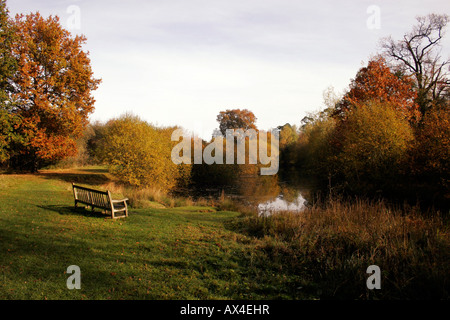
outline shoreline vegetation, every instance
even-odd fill
[[[101,166],[72,169],[54,169],[42,170],[36,175],[1,175],[0,184],[12,184],[23,189],[32,188],[21,182],[12,182],[15,176],[25,180],[36,179],[41,180],[39,185],[47,185],[61,193],[61,186],[65,186],[64,202],[71,203],[68,181],[74,181],[110,190],[113,194],[130,197],[130,222],[123,222],[135,225],[134,219],[138,219],[141,226],[153,225],[156,212],[196,212],[202,215],[202,219],[215,219],[224,212],[231,214],[214,227],[217,232],[228,232],[233,246],[251,246],[245,259],[229,255],[219,264],[226,269],[232,261],[250,268],[240,272],[249,274],[263,273],[258,281],[273,287],[256,289],[255,283],[250,284],[244,296],[229,292],[225,297],[237,299],[449,299],[449,291],[450,233],[448,218],[435,211],[424,212],[417,206],[392,206],[383,201],[357,199],[353,201],[331,198],[312,204],[302,212],[281,212],[266,216],[259,216],[253,207],[246,206],[224,195],[211,199],[176,198],[155,189],[128,189],[113,182],[114,178]],[[52,219],[43,222],[35,216],[49,213],[40,209],[31,214],[17,206],[10,217],[2,216],[2,229],[7,228],[7,220],[15,221],[20,215],[21,224],[32,221],[31,225],[42,228],[42,223],[53,224]],[[365,269],[370,265],[378,265],[382,271],[382,290],[367,290]],[[140,242],[134,228],[124,233],[117,230],[104,239],[105,245],[113,238],[119,237],[126,242],[126,238],[132,238]],[[74,212],[72,208],[64,207],[59,217],[67,216],[71,219],[87,219]],[[130,294],[129,299],[164,299],[164,295]],[[181,247],[192,241],[188,226],[183,222],[178,226],[187,232]],[[2,271],[6,278],[12,276],[12,271],[3,258]],[[6,289],[13,284],[7,284],[1,289],[3,298],[21,296],[8,293]],[[191,297],[208,299],[215,297],[206,289],[205,293]],[[22,249],[15,247],[19,252],[32,245],[25,237]],[[24,201],[23,195],[14,195],[15,201]],[[69,229],[78,229],[80,221],[75,222]],[[172,256],[171,259],[184,259],[186,252],[179,256]],[[226,282],[224,275],[218,271],[217,278]],[[6,246],[15,246],[16,240],[10,239]],[[4,195],[6,189],[2,188],[1,198],[13,201]],[[98,232],[103,233],[102,228],[110,228],[108,223],[105,227],[98,225]],[[188,264],[178,267],[188,273]],[[16,262],[22,265],[23,270],[28,262]],[[6,248],[9,256],[15,251]],[[95,245],[87,238],[88,246]],[[150,257],[143,254],[143,262]],[[176,300],[182,296],[170,296]],[[170,224],[170,213],[166,222]],[[180,217],[174,215],[175,222]],[[31,254],[28,258],[38,258]],[[23,274],[26,278],[34,276]],[[47,202],[55,203],[51,198]],[[37,203],[38,207],[47,208]],[[106,297],[100,294],[97,298]],[[270,279],[275,275],[276,280]]]
[[[39,12],[10,17],[5,0],[0,1],[0,169],[0,217],[0,299],[449,299],[450,234],[449,229],[450,184],[450,60],[441,57],[441,45],[450,17],[444,13],[417,17],[413,28],[396,41],[391,37],[380,39],[380,52],[373,55],[357,72],[344,92],[337,94],[331,86],[323,92],[324,102],[321,110],[272,128],[258,128],[256,115],[248,109],[227,109],[217,114],[218,127],[207,142],[194,134],[175,142],[173,132],[187,133],[186,127],[154,125],[158,118],[147,119],[133,113],[113,114],[104,122],[90,122],[95,102],[93,93],[102,82],[94,76],[88,52],[82,51],[87,39],[65,30],[58,16],[43,17]],[[281,212],[260,216],[254,203],[239,201],[232,190],[255,196],[254,201],[280,196],[295,197],[279,179],[283,175],[294,181],[297,172],[313,177],[316,188],[312,189],[307,207],[301,212]],[[109,190],[115,195],[130,198],[130,216],[122,221],[109,220],[97,212],[73,207],[71,182]],[[75,264],[83,270],[83,290],[67,290],[65,269]],[[367,286],[367,268],[374,265],[381,269],[381,289],[370,290]],[[246,134],[226,137],[226,132],[254,132],[253,140]],[[277,174],[262,177],[260,173],[269,169],[268,164]],[[260,143],[259,137],[270,137],[271,144]]]

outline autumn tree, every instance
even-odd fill
[[[384,58],[377,57],[369,61],[367,66],[360,69],[357,73],[355,78],[350,82],[349,90],[337,104],[333,114],[342,119],[346,117],[351,110],[359,105],[363,105],[368,101],[377,101],[390,104],[405,118],[409,120],[416,120],[420,115],[416,101],[416,93],[414,89],[413,81],[409,77],[393,73],[386,63]]]
[[[11,146],[18,138],[14,129],[20,119],[15,114],[11,112],[12,108],[10,97],[10,94],[13,88],[10,81],[17,67],[17,62],[12,53],[12,46],[15,39],[15,32],[13,24],[8,15],[8,11],[6,7],[6,1],[0,0],[0,164],[9,159],[11,154]]]
[[[298,134],[296,126],[291,126],[288,122],[284,125],[277,128],[280,130],[279,137],[280,161],[282,165],[290,165],[294,164],[296,157],[295,150],[295,146],[297,142],[298,138]]]
[[[94,100],[91,94],[101,81],[94,78],[87,52],[83,51],[82,47],[86,40],[84,36],[73,36],[66,30],[62,28],[58,17],[51,16],[45,19],[38,13],[32,13],[28,15],[16,15],[15,24],[17,38],[12,45],[12,52],[17,61],[18,66],[17,70],[11,78],[13,89],[11,93],[12,105],[10,113],[20,116],[21,122],[16,129],[23,139],[17,147],[18,153],[14,155],[11,162],[14,167],[29,169],[35,171],[43,165],[76,154],[76,140],[82,135],[84,127],[88,124],[88,115],[94,111]]]
[[[92,135],[90,135],[86,142],[86,150],[88,154],[88,157],[92,163],[97,164],[101,164],[103,156],[101,152],[102,152],[103,148],[102,143],[104,143],[104,139],[107,127],[106,123],[98,121],[91,121],[86,129],[92,132]]]
[[[412,76],[415,80],[415,86],[417,93],[416,101],[420,108],[421,113],[424,114],[429,109],[433,102],[449,99],[450,91],[449,69],[450,59],[441,59],[440,52],[441,43],[445,33],[445,28],[450,19],[448,15],[444,14],[428,14],[430,15],[417,17],[417,23],[410,32],[406,33],[401,40],[396,41],[391,37],[385,38],[381,40],[381,45],[385,57],[389,59],[394,68],[403,74]]]
[[[447,204],[450,199],[450,115],[448,102],[446,106],[438,105],[431,108],[425,113],[422,124],[417,130],[415,143],[410,151],[411,173],[419,179],[422,186],[426,182],[424,192],[433,192],[433,197],[440,197],[447,200]]]
[[[217,117],[217,121],[219,122],[219,129],[224,137],[227,129],[241,129],[245,130],[250,129],[256,129],[256,124],[255,126],[256,119],[255,115],[250,111],[246,109],[233,109],[231,110],[221,111]]]
[[[345,130],[337,134],[342,144],[336,159],[339,165],[339,169],[348,185],[354,192],[367,191],[375,192],[377,188],[389,187],[393,186],[401,167],[405,166],[406,155],[414,139],[413,129],[408,121],[398,113],[394,105],[384,102],[375,101],[366,102],[350,113],[345,124]]]
[[[297,143],[295,148],[296,152],[296,159],[298,168],[302,173],[316,176],[320,182],[327,183],[329,178],[335,174],[335,162],[333,150],[332,139],[335,133],[336,119],[330,116],[326,110],[310,114],[303,119]]]
[[[123,182],[133,186],[146,187],[151,186],[165,191],[169,190],[177,185],[178,180],[186,177],[185,167],[176,164],[172,162],[171,154],[174,143],[170,138],[174,128],[161,129],[151,125],[137,116],[130,114],[125,114],[118,118],[108,121],[103,131],[101,141],[97,142],[97,150],[105,164],[109,166],[110,171]]]
[[[219,150],[222,154],[222,160],[223,164],[214,163],[210,164],[205,163],[192,165],[192,181],[194,186],[200,188],[212,186],[226,187],[232,185],[238,185],[240,176],[255,175],[259,167],[255,164],[250,164],[249,157],[249,136],[244,134],[235,136],[233,141],[237,141],[233,145],[233,163],[227,163],[227,142],[224,138],[222,143],[218,143],[217,148],[222,148],[222,150],[218,149],[213,150],[214,154]],[[226,136],[226,129],[240,129],[244,130],[251,129],[256,129],[256,117],[252,112],[246,109],[229,109],[219,113],[217,117],[219,124],[219,130],[216,129],[213,133],[211,143],[219,141]],[[239,164],[238,158],[244,153],[239,154],[237,144],[243,145],[245,150],[244,159],[243,163]],[[205,148],[205,142],[203,142],[203,148]]]

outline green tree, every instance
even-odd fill
[[[13,54],[12,49],[13,44],[16,39],[16,35],[14,26],[8,15],[9,12],[6,6],[6,0],[0,0],[0,72],[0,102],[3,102],[9,98],[9,94],[12,90],[11,79],[13,75],[17,68],[17,61]]]
[[[13,43],[16,39],[14,26],[8,15],[8,10],[6,6],[6,1],[0,0],[0,164],[5,162],[10,158],[12,151],[11,149],[13,144],[19,140],[19,138],[15,131],[15,127],[19,124],[20,118],[12,112],[12,105],[10,97],[13,90],[11,79],[17,68],[17,61],[12,52]]]

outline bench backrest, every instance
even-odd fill
[[[110,208],[111,206],[110,197],[110,193],[107,191],[101,191],[88,188],[75,185],[73,185],[73,190],[75,199],[81,202],[87,203],[97,207],[104,208]]]

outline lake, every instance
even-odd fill
[[[198,188],[194,190],[190,189],[190,196],[198,197],[213,198],[218,199],[222,197],[226,197],[242,203],[248,206],[254,207],[261,216],[266,216],[276,212],[289,210],[290,211],[299,212],[305,209],[307,204],[312,201],[312,190],[314,190],[314,186],[308,179],[300,178],[294,174],[290,174],[287,176],[277,174],[272,176],[249,175],[240,177],[233,186],[221,187]]]
[[[312,187],[298,180],[295,181],[283,179],[277,175],[275,176],[261,176],[245,179],[244,186],[240,187],[241,193],[241,197],[248,203],[256,207],[257,211],[260,216],[267,216],[277,212],[285,211],[300,212],[305,209],[307,205],[311,200],[311,193]]]

